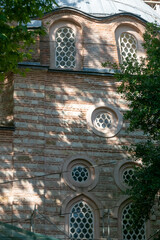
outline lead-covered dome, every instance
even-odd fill
[[[155,10],[154,10],[149,6],[141,0],[57,0],[58,5],[61,7],[71,7],[93,16],[100,17],[104,17],[111,16],[115,14],[124,13],[128,13],[133,14],[149,22],[153,22],[158,21],[156,22],[160,23],[160,15],[157,14]]]

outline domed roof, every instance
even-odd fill
[[[58,5],[61,7],[71,7],[93,16],[100,17],[104,17],[111,16],[115,14],[124,13],[128,13],[133,14],[149,22],[154,22],[156,21],[160,23],[160,15],[157,14],[155,10],[154,10],[149,6],[141,0],[57,0]]]

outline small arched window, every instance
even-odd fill
[[[74,31],[69,27],[61,27],[56,31],[56,35],[55,42],[56,40],[55,58],[55,64],[57,68],[61,68],[72,69],[76,67],[76,44]]]
[[[120,51],[121,59],[122,62],[126,60],[127,57],[131,58],[135,58],[137,53],[137,41],[135,37],[131,34],[127,32],[123,32],[120,36],[119,43],[120,47]]]
[[[136,24],[131,25],[129,21],[128,23],[124,24],[120,23],[118,27],[116,28],[115,32],[115,36],[117,47],[117,54],[119,62],[121,63],[127,60],[127,58],[134,58],[136,57],[138,61],[139,61],[141,57],[145,57],[145,52],[143,46],[143,34],[145,29],[140,25],[139,24],[135,25]]]
[[[71,209],[69,221],[69,233],[70,239],[94,239],[94,218],[93,211],[89,205],[85,202],[84,201],[80,201],[73,205],[73,206]]]
[[[146,238],[146,231],[145,223],[142,219],[138,221],[143,221],[141,227],[140,227],[135,230],[132,229],[134,228],[131,228],[133,221],[131,217],[132,213],[133,213],[132,204],[133,203],[129,203],[129,204],[125,206],[122,212],[122,239],[125,240],[140,240],[138,239],[145,240]]]

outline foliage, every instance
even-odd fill
[[[128,102],[129,104],[129,110],[125,113],[124,118],[130,122],[129,131],[142,130],[144,134],[144,140],[128,149],[135,160],[141,160],[142,166],[135,169],[134,174],[135,176],[134,181],[130,179],[130,187],[127,192],[131,197],[133,201],[134,218],[135,228],[140,218],[149,219],[152,212],[156,197],[157,194],[160,189],[160,147],[159,143],[160,139],[160,27],[155,24],[148,24],[144,36],[144,42],[143,46],[146,52],[146,58],[137,59],[128,57],[120,66],[121,71],[116,65],[116,77],[121,83],[119,91]],[[107,66],[108,62],[102,65]]]
[[[136,129],[140,129],[144,131],[144,133],[151,137],[153,139],[158,139],[160,134],[160,72],[160,40],[159,27],[153,24],[148,24],[144,36],[144,41],[145,41],[143,45],[147,55],[146,59],[142,59],[139,62],[138,59],[129,59],[121,64],[121,73],[116,74],[117,79],[122,82],[122,83],[119,89],[119,92],[124,94],[125,99],[127,99],[130,103],[129,105],[130,109],[125,115],[126,119],[130,120],[130,126],[129,130],[132,131]]]
[[[129,131],[133,131],[139,129],[144,132],[146,141],[143,141],[130,149],[135,159],[140,159],[142,163],[142,167],[136,168],[134,173],[135,175],[134,181],[131,180],[129,184],[131,188],[127,192],[132,197],[134,205],[134,222],[137,223],[142,216],[145,220],[149,219],[155,201],[156,195],[160,189],[160,147],[159,143],[160,137],[160,57],[160,27],[155,24],[148,24],[144,36],[144,42],[143,46],[146,52],[146,58],[140,61],[137,59],[129,59],[121,65],[122,72],[117,74],[117,78],[122,81],[119,92],[123,94],[129,103],[129,111],[126,112],[125,117],[130,123]]]
[[[160,233],[158,236],[153,239],[155,240],[160,240]],[[155,234],[156,236],[159,232]]]
[[[4,80],[5,75],[11,72],[15,72],[19,71],[17,66],[18,62],[24,61],[22,60],[30,57],[32,53],[28,52],[22,50],[29,46],[35,42],[35,35],[40,34],[44,34],[44,29],[40,28],[42,29],[28,31],[27,27],[27,23],[31,21],[31,17],[42,17],[43,13],[49,11],[53,9],[53,4],[56,4],[54,0],[0,0],[0,80]]]
[[[149,220],[150,214],[153,210],[152,208],[155,202],[155,197],[157,193],[160,188],[160,175],[159,171],[160,167],[160,146],[158,145],[154,145],[150,140],[145,143],[137,144],[135,147],[135,153],[134,157],[136,157],[136,159],[141,159],[143,164],[142,167],[137,167],[134,172],[135,177],[133,182],[131,179],[129,185],[132,187],[126,192],[130,194],[134,202],[134,211],[135,215],[134,217],[136,222],[139,221],[140,217],[142,217]]]

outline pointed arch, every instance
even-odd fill
[[[132,202],[131,198],[125,196],[118,202],[120,203],[116,205],[118,206],[115,212],[117,214],[115,214],[118,219],[118,239],[122,239],[126,240],[131,239],[139,240],[140,239],[145,240],[149,237],[150,231],[150,222],[148,221],[143,223],[142,228],[141,228],[137,231],[131,230],[131,229],[127,227],[131,224],[132,220],[130,217],[132,210]],[[140,236],[140,238],[137,237]]]
[[[94,223],[95,222],[94,220],[95,218],[93,209],[90,207],[88,203],[82,200],[79,200],[81,201],[75,203],[72,207],[70,211],[69,220],[69,235],[71,239],[78,239],[94,239],[95,230]]]
[[[130,202],[124,206],[122,210],[121,216],[122,234],[122,239],[125,240],[132,239],[137,240],[141,239],[142,240],[146,240],[146,225],[143,219],[140,219],[138,225],[141,221],[142,226],[135,230],[134,229],[130,229],[129,226],[131,226],[133,222],[131,215],[133,214],[133,210],[132,206],[133,206],[132,202]]]
[[[99,238],[99,220],[101,215],[102,217],[102,211],[100,210],[104,209],[100,205],[98,201],[93,194],[88,193],[86,194],[77,194],[75,193],[65,199],[62,205],[62,216],[64,213],[65,219],[65,232],[69,235],[74,238],[77,236],[83,235],[85,233],[84,239],[90,239],[92,234],[93,234],[93,238]],[[87,225],[88,221],[92,224],[93,228],[89,228],[89,230],[86,230],[87,226],[83,224],[83,219],[85,219]],[[74,215],[75,209],[80,212],[76,215],[74,220]],[[72,233],[71,232],[73,228],[73,227],[76,228],[76,231]],[[72,222],[70,221],[74,221],[76,223],[75,226],[73,226]],[[89,211],[88,215],[85,215],[84,211],[85,212],[86,212]],[[73,237],[72,234],[74,234],[75,232],[75,236]],[[77,221],[79,221],[79,225],[78,223]],[[88,219],[86,218],[89,217]]]

